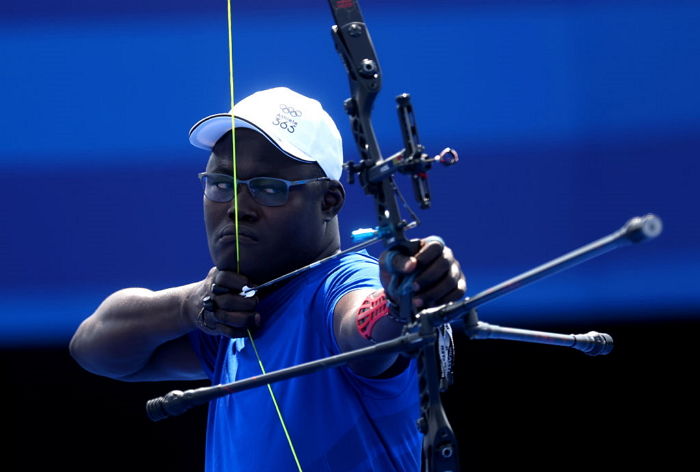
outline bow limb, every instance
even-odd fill
[[[351,127],[361,159],[359,164],[348,163],[346,167],[351,177],[357,174],[365,193],[373,196],[378,217],[378,231],[389,250],[411,255],[418,253],[420,242],[408,240],[404,233],[408,223],[403,220],[399,212],[398,190],[394,178],[396,171],[412,175],[417,198],[425,209],[430,205],[426,173],[432,161],[424,155],[422,147],[417,144],[417,134],[408,95],[398,97],[399,117],[404,139],[404,150],[383,160],[371,121],[372,106],[381,86],[381,68],[368,31],[356,0],[328,0],[336,23],[332,30],[335,45],[345,64],[350,84],[351,97],[345,102],[345,109],[350,119]],[[420,380],[421,415],[417,424],[425,435],[423,441],[423,470],[430,472],[458,470],[457,443],[441,403],[440,394],[440,376],[437,365],[440,361],[437,342],[428,342],[419,349],[418,360]],[[399,318],[413,325],[423,338],[437,339],[437,331],[426,318],[417,319],[413,302],[413,281],[411,276],[401,278],[395,273],[389,290],[398,295]]]

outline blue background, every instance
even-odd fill
[[[384,71],[384,85],[373,114],[380,143],[386,156],[402,147],[392,99],[402,91],[412,94],[421,141],[431,153],[450,145],[460,151],[461,163],[431,172],[434,208],[420,213],[423,223],[412,235],[440,234],[454,249],[470,279],[470,295],[617,229],[630,217],[652,212],[664,219],[665,231],[656,241],[614,252],[484,306],[479,316],[486,321],[527,326],[547,320],[575,321],[593,329],[597,321],[696,317],[700,311],[700,223],[697,217],[700,134],[700,4],[688,1],[505,1],[477,2],[366,0],[361,4]],[[201,279],[210,267],[202,220],[200,188],[195,176],[205,165],[207,154],[188,145],[187,131],[200,117],[229,110],[226,6],[224,1],[64,2],[5,0],[0,7],[0,341],[1,345],[64,345],[79,322],[109,293],[129,285],[160,289]],[[357,158],[342,103],[348,95],[346,76],[330,36],[331,16],[326,2],[234,1],[234,48],[236,97],[283,84],[321,100],[344,134],[346,159]],[[340,222],[344,233],[375,224],[371,200],[353,186]]]

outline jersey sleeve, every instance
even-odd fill
[[[373,289],[378,290],[382,288],[379,278],[379,270],[377,260],[365,253],[357,253],[349,260],[342,261],[327,277],[323,286],[324,312],[332,314],[339,300],[345,295],[351,291],[363,289]]]
[[[326,279],[322,289],[324,303],[323,310],[325,317],[324,329],[329,340],[331,352],[336,354],[341,352],[335,334],[333,323],[334,311],[338,302],[343,296],[352,291],[366,288],[378,290],[383,288],[379,279],[379,267],[376,259],[370,256],[363,251],[348,261],[344,261],[332,271]],[[351,383],[363,396],[377,400],[402,397],[409,390],[416,375],[415,365],[412,361],[405,370],[393,377],[378,379],[360,376],[346,366],[340,368]]]

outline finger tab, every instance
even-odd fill
[[[219,286],[228,290],[232,290],[239,291],[247,285],[248,281],[246,277],[242,275],[235,272],[229,271],[225,271],[219,270],[214,278],[214,284]]]
[[[218,295],[221,294],[229,293],[230,290],[227,288],[215,283],[213,283],[211,287],[211,292]]]

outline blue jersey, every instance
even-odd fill
[[[271,385],[303,471],[354,471],[420,471],[421,437],[416,427],[419,410],[416,364],[412,362],[401,374],[389,379],[370,379],[356,375],[346,366],[324,370]],[[266,372],[340,353],[333,329],[333,311],[338,300],[350,291],[367,288],[380,289],[377,261],[366,254],[356,253],[347,255],[302,274],[263,299],[258,306],[264,324],[253,339]],[[209,404],[206,450],[206,472],[262,471],[296,471],[297,467],[268,389],[264,387],[223,397]],[[232,340],[218,336],[210,336],[198,331],[189,336],[213,384],[226,383],[262,374],[252,344],[246,339]]]

